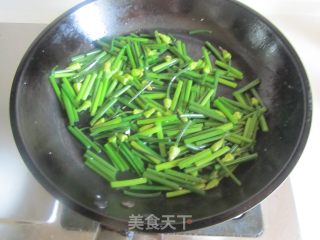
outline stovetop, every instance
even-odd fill
[[[9,99],[12,80],[18,64],[27,48],[33,40],[45,26],[41,24],[0,24],[0,112],[4,114],[1,116],[0,133],[0,233],[1,239],[18,240],[22,239],[29,240],[58,239],[97,240],[112,239],[116,240],[125,239],[198,239],[206,238],[219,240],[256,238],[261,239],[288,239],[293,240],[300,239],[293,199],[289,182],[285,182],[279,189],[260,205],[254,208],[243,215],[220,224],[197,230],[173,234],[146,234],[130,232],[124,236],[101,227],[98,222],[93,221],[73,211],[57,201],[38,184],[24,164],[18,152],[12,136],[9,117]]]

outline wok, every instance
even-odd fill
[[[290,44],[276,28],[262,16],[245,6],[234,1],[218,0],[117,0],[98,0],[85,2],[71,9],[48,26],[35,40],[24,56],[17,70],[13,83],[10,104],[10,114],[13,133],[18,148],[27,166],[41,184],[58,199],[79,212],[98,221],[115,230],[126,230],[129,215],[144,215],[153,214],[159,217],[163,215],[192,215],[192,224],[188,225],[188,230],[204,227],[221,222],[240,214],[255,206],[280,185],[296,164],[307,140],[311,122],[311,95],[307,76],[297,55]],[[196,55],[203,40],[209,40],[231,51],[234,57],[234,64],[244,71],[246,78],[241,84],[258,77],[262,82],[258,89],[268,108],[267,118],[270,125],[270,133],[258,135],[257,144],[258,160],[242,165],[235,173],[243,183],[240,188],[228,179],[223,180],[219,187],[208,192],[205,197],[192,195],[169,199],[163,197],[156,199],[133,199],[111,189],[106,182],[85,167],[81,156],[84,151],[83,147],[68,133],[66,127],[67,120],[53,92],[48,80],[51,69],[56,65],[63,66],[69,61],[70,57],[94,48],[93,41],[104,36],[110,36],[139,31],[151,31],[155,29],[172,33],[188,42],[191,53]],[[198,28],[212,30],[213,35],[203,35],[189,36],[187,32]],[[134,208],[125,208],[120,203],[128,200],[134,201]],[[182,230],[182,220],[173,224],[177,231]]]

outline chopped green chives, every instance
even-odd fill
[[[61,73],[57,72],[55,72],[51,75],[55,78],[68,78],[73,76],[77,73],[71,72],[59,72]]]
[[[208,73],[211,72],[212,72],[213,68],[212,69],[212,64],[210,59],[209,54],[206,48],[204,47],[202,47],[202,52],[205,64],[205,68],[206,66],[208,69]]]
[[[201,106],[205,106],[210,100],[210,98],[211,98],[214,93],[215,95],[216,90],[214,89],[210,89],[207,94],[203,99],[200,104]]]
[[[211,155],[204,158],[200,160],[195,162],[196,167],[197,166],[200,166],[208,163],[211,162],[221,156],[228,152],[230,149],[230,147],[226,146],[225,146],[219,150],[212,153]]]
[[[56,78],[52,75],[50,75],[49,79],[53,89],[57,97],[60,102],[62,101],[61,94],[61,92],[56,81]]]
[[[172,175],[183,179],[187,181],[195,182],[196,183],[200,183],[204,182],[204,180],[197,177],[192,176],[184,173],[169,169],[165,170],[164,172],[170,175]]]
[[[164,62],[156,66],[152,67],[152,71],[158,73],[163,71],[178,63],[178,59],[176,58],[168,62]]]
[[[252,123],[253,121],[253,117],[251,117],[247,119],[243,133],[243,137],[248,138],[250,138],[251,130]]]
[[[71,102],[67,95],[62,90],[62,100],[66,109],[67,114],[69,122],[70,125],[74,125],[78,120],[78,117],[77,112]]]
[[[244,136],[239,135],[234,133],[231,134],[230,133],[227,137],[226,135],[226,140],[228,140],[229,141],[237,144],[252,143],[252,139],[248,138]]]
[[[243,110],[239,109],[240,108],[236,106],[231,104],[230,102],[226,101],[224,101],[224,100],[220,98],[221,102],[224,106],[226,108],[231,112],[234,114],[237,112],[240,112],[238,113],[242,114]]]
[[[114,175],[112,175],[112,173],[106,169],[97,162],[90,158],[85,157],[85,165],[89,167],[91,170],[95,172],[102,177],[108,181],[112,181],[114,180],[116,176]]]
[[[241,186],[242,185],[239,179],[229,170],[227,166],[223,165],[225,164],[223,163],[218,159],[217,160],[225,172],[226,172],[227,176],[228,176],[239,186]]]
[[[97,73],[94,73],[91,77],[91,78],[87,85],[86,86],[85,90],[84,88],[84,93],[82,97],[82,100],[86,100],[88,97],[91,91],[95,81],[97,77]]]
[[[184,143],[187,144],[188,144],[200,141],[206,139],[222,135],[222,134],[226,132],[220,129],[215,129],[217,130],[213,130],[207,133],[204,133],[198,136],[188,136],[184,139]]]
[[[63,92],[68,98],[72,104],[72,105],[77,106],[78,106],[78,104],[75,99],[75,97],[74,97],[72,92],[70,90],[65,83],[62,83],[61,86],[61,92]]]
[[[174,111],[177,105],[180,95],[182,89],[183,83],[182,81],[178,81],[178,82],[174,95],[171,105],[171,111]]]
[[[133,96],[132,97],[129,101],[128,104],[129,104],[136,99],[154,82],[152,81],[150,81],[141,89]]]
[[[156,171],[160,171],[166,169],[170,169],[176,167],[181,160],[182,162],[182,159],[177,159],[175,160],[174,160],[162,163],[156,165],[155,168]]]
[[[126,171],[130,168],[129,167],[122,157],[120,155],[114,148],[111,143],[108,143],[104,145],[104,150],[105,150],[107,154],[110,158],[115,166],[121,171]]]
[[[182,43],[182,41],[181,40],[177,40],[176,43],[176,47],[178,51],[182,54],[183,54]]]
[[[194,166],[186,168],[184,170],[185,173],[191,174],[195,172],[198,172],[199,170],[203,170],[202,169],[207,167],[213,164],[214,163],[211,162],[204,164],[200,166]]]
[[[114,78],[112,82],[111,82],[109,87],[108,88],[106,93],[105,94],[104,100],[106,98],[110,98],[110,97],[118,85],[119,83],[119,81],[115,79]]]
[[[80,102],[81,99],[83,99],[87,88],[88,88],[88,86],[92,78],[92,75],[90,74],[88,74],[85,79],[76,98],[77,102]]]
[[[265,107],[265,105],[262,100],[262,99],[259,94],[255,88],[251,88],[250,91],[254,97],[258,100],[259,104],[263,107]]]
[[[185,195],[191,193],[191,191],[186,189],[183,189],[179,190],[166,192],[166,196],[167,198],[171,198]]]
[[[157,132],[157,136],[159,140],[162,140],[164,137],[163,130],[162,126],[160,122],[158,122],[157,121],[156,126],[159,127],[159,131]],[[162,157],[166,157],[167,156],[165,144],[160,142],[159,143],[159,150],[160,154]]]
[[[120,118],[115,118],[111,120],[107,121],[105,121],[102,123],[98,125],[95,125],[91,128],[89,129],[93,131],[94,130],[98,128],[112,125],[122,123],[123,119],[119,117]]]
[[[155,118],[151,118],[147,119],[139,120],[137,122],[138,125],[149,124],[159,122],[170,122],[178,120],[178,119],[177,115],[171,115],[162,117]]]
[[[130,86],[132,85],[128,85],[126,86],[114,93],[112,95],[113,98],[117,98],[123,94],[132,87]]]
[[[160,130],[161,132],[161,128],[160,126],[156,126],[156,127],[151,128],[138,133],[139,136],[148,136],[159,132]]]
[[[115,181],[111,181],[110,185],[111,185],[112,188],[119,188],[132,186],[142,184],[147,183],[147,179],[145,178],[135,178],[137,179],[121,180]]]
[[[220,98],[222,102],[226,102],[232,105],[234,105],[234,106],[247,111],[253,111],[254,109],[254,108],[248,105],[240,103],[241,102],[234,101],[230,99],[223,97]]]
[[[243,93],[235,92],[234,91],[233,95],[238,102],[243,105],[247,105],[247,103],[243,95],[241,94]]]
[[[248,133],[247,132],[247,137],[251,139],[254,137],[255,139],[255,133],[259,123],[258,120],[258,115],[256,112],[255,115],[254,113],[251,121],[250,124],[250,129]]]
[[[94,116],[95,115],[97,110],[99,106],[99,101],[100,101],[103,89],[103,83],[100,83],[97,90],[96,96],[94,98],[92,106],[90,113],[91,116]]]
[[[199,104],[192,102],[191,102],[189,107],[189,111],[190,110],[197,113],[202,114],[208,117],[221,122],[227,122],[226,118],[222,115],[218,114],[215,110],[211,109],[208,109],[204,107]]]
[[[87,150],[84,155],[89,157],[96,161],[97,162],[105,168],[106,168],[110,171],[115,174],[117,173],[117,169],[106,161],[106,160],[101,157],[93,152],[89,150]]]
[[[191,135],[185,138],[184,140],[185,144],[187,144],[200,141],[206,139],[213,137],[219,136],[225,133],[233,128],[233,124],[229,123],[226,124],[222,125],[221,125],[218,127],[211,129],[199,132],[193,135]]]
[[[213,142],[222,138],[225,137],[225,134],[223,134],[209,138],[207,138],[203,140],[197,141],[195,142],[196,146],[201,146],[201,145]]]
[[[198,185],[194,187],[189,185],[190,186],[182,186],[186,189],[175,190],[177,191],[171,191],[166,193],[166,197],[169,198],[177,197],[182,196],[188,194],[192,192],[196,192],[195,193],[200,195],[203,196],[205,195],[205,192],[201,189],[204,189],[205,185],[203,184],[198,184]]]
[[[69,92],[71,97],[74,98],[76,97],[76,94],[68,79],[64,77],[63,79],[62,77],[62,81],[65,86],[66,86],[66,90]]]
[[[202,119],[207,118],[202,114],[187,113],[185,114],[181,114],[179,115],[181,119],[182,118],[189,118]]]
[[[242,184],[233,173],[237,166],[259,157],[254,148],[259,141],[257,131],[268,132],[269,128],[265,116],[267,108],[257,90],[260,80],[254,80],[243,86],[235,80],[242,80],[245,74],[234,66],[231,52],[207,41],[201,46],[200,59],[195,59],[187,52],[190,47],[181,39],[157,31],[148,34],[133,33],[121,36],[116,36],[109,40],[105,38],[96,41],[97,49],[72,57],[67,67],[51,71],[49,80],[55,94],[59,100],[68,119],[68,130],[85,148],[83,159],[86,167],[110,183],[111,188],[118,188],[127,196],[139,198],[157,198],[163,193],[169,198],[192,194],[204,195],[207,190],[217,187],[223,178],[229,177],[238,185]],[[197,29],[189,32],[190,36],[212,32],[204,29]],[[225,92],[229,92],[233,88],[232,97],[222,96]]]
[[[138,109],[138,106],[135,104],[131,102],[132,103],[128,103],[130,100],[130,98],[126,96],[125,97],[123,96],[118,98],[119,103],[123,105],[123,110],[126,107],[132,109],[132,110],[137,109]]]
[[[164,180],[172,181],[172,183],[174,183],[178,185],[194,185],[197,183],[193,182],[189,182],[191,181],[186,182],[185,180],[180,177],[178,177],[175,175],[166,174],[166,173],[153,170],[153,169],[148,168],[146,171],[148,173],[152,174],[157,177],[162,178]]]
[[[257,158],[258,156],[258,154],[256,153],[252,153],[254,154],[250,154],[245,156],[239,157],[231,161],[225,162],[224,164],[226,167],[238,164],[252,160]]]
[[[110,84],[110,80],[111,76],[106,74],[106,72],[103,80],[102,78],[102,88],[100,97],[98,102],[98,106],[99,106],[103,103],[105,98]]]
[[[178,146],[178,143],[179,145],[181,139],[185,134],[188,129],[192,123],[192,121],[188,121],[185,125],[181,130],[178,135],[177,135],[175,144]]]
[[[158,176],[153,173],[148,172],[148,170],[145,172],[144,172],[143,176],[148,179],[154,182],[156,182],[169,187],[176,190],[180,189],[180,186],[177,184],[169,180],[162,178],[162,176]]]
[[[183,102],[182,111],[186,111],[185,110],[188,105],[191,93],[193,82],[192,80],[188,80],[186,84],[186,88],[185,90]]]
[[[71,59],[72,62],[77,62],[83,60],[87,57],[93,55],[95,55],[101,52],[101,50],[100,49],[96,49],[94,50],[89,52],[85,54],[81,54],[73,57]]]
[[[140,198],[152,198],[159,197],[161,194],[161,192],[147,193],[134,192],[126,190],[124,190],[123,193],[128,196]]]
[[[99,109],[96,114],[92,119],[90,122],[91,126],[92,125],[98,121],[117,101],[117,98],[112,98],[110,101],[106,100],[106,101]]]
[[[132,37],[127,36],[123,37],[119,37],[120,40],[133,41],[135,42],[148,43],[150,42],[150,39],[141,37]]]
[[[222,61],[223,61],[223,58],[219,50],[213,46],[210,42],[206,41],[205,44],[205,45],[213,54],[216,58]]]
[[[204,196],[205,195],[205,191],[200,188],[204,188],[203,187],[204,186],[200,185],[202,187],[193,186],[194,185],[189,185],[185,184],[187,185],[182,185],[182,187],[192,192],[201,196]]]
[[[262,114],[259,119],[260,127],[261,125],[261,130],[264,132],[268,132],[269,130],[269,128],[266,120],[264,115]]]
[[[186,58],[190,60],[191,60],[191,59],[188,54],[187,48],[185,43],[182,42],[182,53],[185,57]]]
[[[184,159],[180,162],[178,163],[178,167],[181,169],[188,167],[193,164],[193,163],[206,157],[211,155],[211,153],[210,149],[206,149],[202,151]]]
[[[99,146],[83,133],[79,128],[71,126],[68,126],[68,130],[72,133],[72,135],[78,139],[85,147],[89,148],[93,147],[92,148],[98,152],[102,151],[101,150]]]
[[[166,97],[166,93],[152,93],[148,94],[144,94],[143,96],[144,98],[157,99],[162,99]]]
[[[229,109],[223,104],[221,100],[217,99],[214,102],[215,106],[222,112],[223,112],[226,117],[233,123],[235,124],[238,121]]]
[[[204,189],[205,191],[206,189],[206,191],[216,187],[219,185],[220,181],[219,179],[215,178],[209,181]]]
[[[175,56],[173,57],[177,57],[182,61],[188,62],[190,61],[190,57],[186,55],[185,55],[178,50],[177,47],[173,46],[169,47],[168,50]]]
[[[239,85],[237,83],[224,79],[220,77],[219,76],[218,81],[219,83],[226,86],[233,88],[235,88]]]
[[[127,52],[127,55],[131,65],[133,69],[137,68],[137,65],[133,56],[132,49],[131,51],[131,47],[130,45],[126,48]]]
[[[137,42],[132,42],[133,47],[136,59],[136,60],[138,67],[142,67],[141,64],[140,57],[141,59],[141,53],[140,44]]]
[[[146,109],[147,106],[146,105],[144,99],[141,98],[141,96],[138,96],[145,90],[143,89],[138,95],[132,88],[127,90],[128,95],[131,97],[129,101],[128,100],[127,104],[131,104],[133,102],[139,106],[140,108],[145,109]]]
[[[116,129],[126,129],[130,126],[130,122],[123,122],[116,124],[106,125],[102,124],[97,126],[98,127],[92,128],[90,129],[91,133],[90,135],[93,136],[95,136],[103,132],[112,131]]]
[[[163,158],[155,152],[150,148],[142,143],[138,141],[131,141],[130,143],[133,148],[138,151],[146,155],[146,157],[150,159],[153,163],[158,164],[162,162],[163,162]]]
[[[184,96],[186,91],[187,85],[187,81],[183,81],[183,82],[180,94],[176,108],[177,111],[182,112],[184,103]]]
[[[217,61],[216,59],[215,64],[218,66],[229,71],[233,74],[235,78],[239,79],[243,79],[243,73],[237,69],[233,67],[232,67],[228,64],[218,60]]]
[[[251,89],[252,88],[253,88],[260,84],[260,80],[259,79],[255,79],[257,80],[252,81],[243,87],[234,92],[234,94],[241,93],[243,93]]]
[[[124,56],[124,54],[126,50],[127,46],[124,46],[120,51],[112,64],[111,69],[115,69],[119,67],[119,65],[121,62]]]
[[[145,185],[142,184],[138,185],[130,186],[130,190],[151,191],[171,191],[172,189],[172,188],[164,186],[152,185]]]
[[[184,131],[184,135],[186,135],[186,136],[193,133],[196,133],[202,130],[203,128],[203,124],[194,124]],[[180,133],[181,133],[181,131],[177,129],[169,129],[165,131],[165,135],[171,137],[173,137]],[[177,136],[176,138],[177,140],[179,136]]]
[[[90,97],[91,95],[92,99],[95,99],[96,95],[97,95],[98,89],[101,84],[101,81],[103,77],[104,73],[104,71],[102,70],[98,71],[96,72],[98,72],[96,80],[94,83],[94,84]]]

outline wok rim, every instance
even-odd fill
[[[194,219],[191,225],[185,230],[192,230],[220,223],[247,211],[257,205],[275,190],[288,176],[298,161],[304,149],[310,132],[312,117],[312,98],[310,86],[306,72],[298,55],[290,43],[277,27],[259,13],[242,3],[232,0],[228,0],[233,4],[251,13],[261,20],[277,37],[288,51],[289,55],[295,64],[302,83],[303,102],[304,108],[302,125],[297,142],[291,155],[286,164],[270,182],[246,200],[216,215],[198,219]],[[88,208],[64,192],[54,183],[42,173],[33,162],[27,151],[28,147],[23,144],[22,137],[20,133],[16,111],[17,111],[17,91],[19,83],[22,79],[22,75],[24,68],[30,57],[32,52],[36,50],[41,39],[56,25],[67,16],[84,6],[97,0],[87,0],[69,9],[45,27],[28,48],[19,64],[14,77],[11,90],[9,107],[11,127],[13,135],[16,145],[23,160],[38,182],[55,198],[59,199],[64,204],[84,215],[104,224],[116,226],[121,230],[126,229],[128,223],[120,219],[105,216]],[[174,225],[178,231],[183,229],[179,223]]]

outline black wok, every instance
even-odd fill
[[[26,164],[41,184],[56,197],[79,212],[117,230],[126,229],[129,214],[154,214],[158,216],[166,214],[192,214],[193,223],[188,226],[189,230],[214,224],[229,219],[255,206],[279,186],[288,175],[298,160],[306,143],[311,121],[311,94],[306,74],[297,55],[289,43],[277,29],[259,14],[236,2],[223,0],[100,0],[85,2],[70,10],[47,27],[33,43],[22,60],[16,73],[11,92],[10,113],[12,128],[16,143]],[[92,41],[103,36],[109,36],[128,33],[135,31],[148,31],[156,29],[173,33],[189,42],[191,51],[195,54],[202,40],[209,40],[230,50],[234,56],[234,63],[245,72],[247,78],[243,84],[249,79],[258,78],[262,80],[259,90],[269,109],[267,115],[271,131],[266,134],[259,134],[257,142],[258,160],[244,165],[237,169],[236,174],[243,184],[240,188],[228,179],[224,180],[218,188],[208,192],[205,197],[193,195],[170,199],[161,198],[155,199],[131,199],[136,203],[134,208],[125,208],[119,203],[130,198],[110,189],[104,181],[85,167],[81,156],[84,150],[66,130],[66,117],[59,105],[48,81],[48,76],[52,68],[57,65],[62,66],[73,56],[93,48]],[[205,35],[190,37],[185,33],[196,28],[205,28],[213,31],[213,35]],[[175,225],[177,231],[182,229],[182,224],[178,221]],[[106,203],[107,207],[101,207],[101,202]]]

